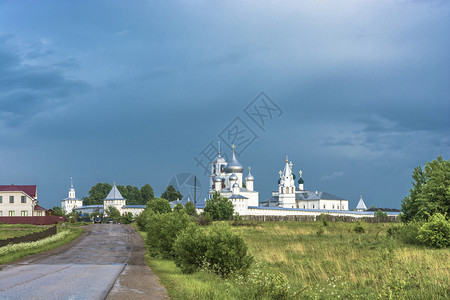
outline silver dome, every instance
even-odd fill
[[[238,179],[237,175],[233,173],[234,174],[230,175],[229,180],[232,181],[237,181]]]
[[[233,152],[233,156],[231,160],[227,165],[225,168],[225,173],[242,173],[243,171],[243,167],[238,161]]]

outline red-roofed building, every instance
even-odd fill
[[[45,216],[46,209],[38,205],[37,196],[37,189],[36,185],[0,185],[0,216]]]

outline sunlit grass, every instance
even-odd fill
[[[234,231],[242,235],[249,246],[249,251],[263,272],[269,272],[280,274],[287,279],[292,290],[301,292],[295,298],[305,299],[448,299],[450,295],[449,287],[450,249],[431,249],[420,246],[408,245],[387,236],[387,230],[392,224],[367,224],[366,233],[357,233],[353,231],[354,224],[342,222],[328,222],[327,227],[321,222],[262,222],[251,226],[233,227]],[[147,258],[148,263],[159,277],[173,299],[247,299],[251,294],[248,290],[233,283],[236,279],[224,280],[206,272],[200,272],[190,275],[182,274],[173,262],[169,261]],[[321,227],[324,231],[320,236],[316,233]],[[256,272],[254,266],[249,272]]]
[[[9,263],[18,259],[34,254],[39,253],[53,249],[68,243],[72,241],[82,234],[84,230],[83,228],[67,228],[65,229],[58,229],[58,233],[49,237],[34,242],[30,242],[15,244],[11,244],[0,248],[0,264],[4,264]]]

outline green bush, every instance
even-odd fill
[[[208,212],[212,216],[213,220],[229,220],[233,217],[234,207],[231,201],[227,198],[221,195],[217,192],[215,192],[211,199],[206,201],[204,212]]]
[[[146,224],[147,238],[147,243],[149,254],[154,257],[173,258],[173,245],[178,234],[189,226],[193,222],[190,216],[189,216],[183,211],[181,212],[174,212],[162,214],[158,213],[153,214],[147,219],[148,223]]]
[[[407,222],[409,223],[400,224],[396,224],[389,228],[388,227],[387,233],[389,237],[392,237],[400,240],[405,243],[410,244],[417,244],[418,231],[421,224],[417,222]]]
[[[213,219],[210,214],[211,213],[205,212],[203,212],[203,213],[197,216],[197,222],[199,225],[206,226],[211,225],[213,221]]]
[[[146,208],[148,208],[152,210],[157,213],[168,213],[172,211],[169,201],[163,198],[156,198],[154,199],[153,199],[147,203]]]
[[[365,233],[366,228],[366,224],[365,221],[359,220],[358,220],[353,227],[353,231],[354,231],[358,233]]]
[[[179,266],[184,273],[191,273],[201,268],[208,269],[221,276],[226,277],[231,273],[236,272],[245,273],[251,265],[253,258],[247,252],[248,248],[242,237],[234,233],[228,225],[217,224],[208,229],[197,226],[191,226],[179,235],[174,245],[175,259],[176,265]]]
[[[374,212],[374,217],[377,218],[382,221],[386,221],[388,220],[388,216],[387,212],[384,212],[379,209],[378,210]]]
[[[153,210],[147,208],[135,218],[136,224],[137,225],[139,230],[143,231],[147,231],[147,226],[149,222],[149,218],[154,214]]]
[[[181,270],[184,273],[190,274],[202,268],[204,264],[205,256],[207,250],[208,244],[208,240],[205,229],[202,227],[200,227],[196,224],[191,224],[188,228],[180,233],[177,238],[175,242],[173,247],[175,255],[175,263]]]
[[[188,201],[185,205],[185,210],[188,215],[195,216],[197,215],[197,210],[196,212],[195,205],[190,201]]]
[[[419,228],[418,233],[417,240],[424,245],[439,248],[444,248],[450,245],[450,221],[446,220],[446,216],[439,213],[437,213],[430,217],[428,221]]]

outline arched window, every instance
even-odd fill
[[[290,188],[286,187],[286,193],[289,193],[289,189]]]

